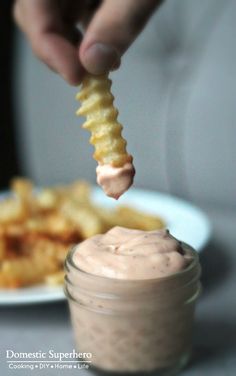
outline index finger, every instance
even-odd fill
[[[25,33],[30,42],[30,43],[35,54],[52,69],[57,72],[70,84],[75,85],[79,84],[85,71],[79,61],[77,50],[81,37],[81,35],[72,23],[69,27],[64,25],[60,11],[57,2],[53,0],[36,0],[32,1],[24,0],[20,0],[15,4],[14,11],[14,16],[19,26]]]

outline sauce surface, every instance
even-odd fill
[[[191,261],[190,257],[184,253],[180,242],[171,235],[168,230],[145,231],[129,229],[117,226],[113,228],[105,234],[93,236],[78,245],[73,256],[73,260],[76,266],[82,270],[90,274],[118,279],[132,280],[145,279],[150,279],[168,276],[182,270],[188,266]]]

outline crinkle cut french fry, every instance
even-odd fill
[[[60,244],[56,244],[47,240],[39,240],[32,245],[30,254],[28,256],[24,256],[2,261],[0,269],[0,287],[15,287],[28,285],[42,282],[45,276],[59,271],[62,267],[62,265],[68,251],[68,247]]]
[[[60,241],[56,241],[48,239],[40,238],[36,239],[35,238],[29,239],[28,244],[30,249],[30,253],[35,261],[42,264],[42,263],[46,265],[48,260],[49,264],[54,264],[55,270],[59,267],[61,268],[64,261],[67,253],[69,249],[70,245],[61,243]],[[43,257],[43,263],[41,260]]]
[[[138,229],[148,231],[156,230],[165,227],[165,224],[161,218],[157,216],[151,215],[135,209],[131,207],[122,206],[118,206],[115,210],[111,210],[100,208],[96,211],[105,224],[106,226],[106,231],[115,226],[120,226],[130,228]]]
[[[116,211],[120,222],[120,225],[125,227],[134,228],[142,230],[149,231],[160,229],[164,227],[165,225],[163,221],[160,217],[143,212],[139,210],[137,210],[131,207],[120,206],[119,208],[118,206]]]
[[[91,207],[87,206],[76,206],[73,201],[68,201],[63,205],[61,209],[63,214],[82,234],[83,238],[87,238],[92,236],[96,234],[104,232],[104,226],[102,221],[96,213]]]
[[[15,222],[19,222],[23,221],[26,217],[27,213],[24,206],[21,201],[15,198],[11,198],[0,201],[0,224],[5,224]]]
[[[63,270],[56,272],[52,274],[49,274],[45,276],[44,281],[47,285],[58,285],[63,284],[64,280],[64,276],[65,274]]]
[[[83,127],[91,132],[90,143],[95,147],[94,159],[101,164],[109,164],[115,167],[122,167],[127,163],[132,161],[132,156],[127,153],[126,148],[127,141],[122,136],[122,125],[117,121],[118,111],[113,104],[114,98],[111,92],[111,81],[107,75],[95,76],[87,74],[83,80],[81,89],[76,98],[81,102],[81,106],[77,112],[77,115],[87,116],[87,119],[83,126]]]
[[[38,210],[46,211],[55,210],[57,209],[59,202],[59,194],[53,189],[46,188],[42,190],[36,195],[35,194],[35,199]]]
[[[11,185],[11,190],[15,193],[16,197],[29,209],[30,207],[30,209],[34,208],[34,203],[35,199],[33,193],[33,186],[32,182],[28,179],[22,178],[14,178],[11,182],[10,187]]]
[[[43,235],[63,241],[66,241],[72,239],[79,239],[81,238],[74,227],[72,226],[70,222],[66,217],[62,215],[62,213],[55,212],[44,216],[39,216],[35,218],[32,218],[27,221],[25,225],[27,231],[34,234]]]
[[[3,238],[0,238],[0,263],[5,259],[6,255],[6,246],[5,242]]]
[[[37,263],[34,259],[26,257],[23,257],[10,260],[6,260],[2,262],[0,272],[0,283],[2,282],[3,286],[0,287],[4,287],[4,280],[6,285],[12,286],[16,285],[17,286],[23,286],[36,283],[41,281],[43,276],[47,273],[55,271],[57,267],[57,265],[49,260],[47,262]]]
[[[91,187],[89,183],[85,181],[81,180],[78,180],[68,186],[67,198],[69,198],[73,200],[78,204],[88,204],[90,203]]]

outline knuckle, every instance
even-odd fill
[[[14,19],[17,23],[18,24],[20,25],[21,21],[20,23],[21,19],[21,9],[20,5],[18,1],[16,1],[13,6],[12,11],[13,17]]]

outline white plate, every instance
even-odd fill
[[[120,204],[126,204],[150,213],[160,215],[165,221],[170,232],[177,238],[193,246],[199,252],[202,250],[209,240],[211,233],[211,226],[207,217],[200,209],[185,201],[169,195],[152,191],[133,189],[129,191],[120,199],[118,203],[113,200],[106,197],[100,189],[94,187],[93,194],[93,198],[94,202],[102,206],[113,207]],[[22,288],[15,290],[0,290],[0,305],[17,305],[52,302],[59,301],[65,299],[62,287],[50,287],[43,285],[39,285],[32,287]],[[0,199],[7,196],[5,194],[0,194]]]

